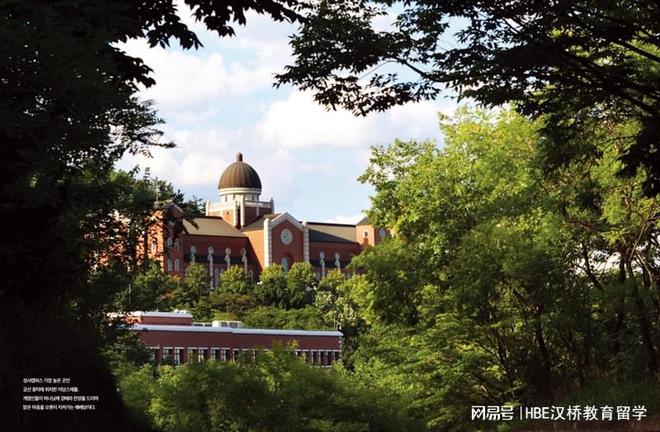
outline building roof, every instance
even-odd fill
[[[194,326],[172,325],[142,324],[135,324],[130,327],[130,330],[139,331],[154,331],[177,332],[224,333],[242,334],[263,335],[303,336],[323,336],[342,337],[343,333],[336,331],[326,331],[294,330],[263,329],[220,327]]]
[[[356,236],[355,225],[310,222],[308,222],[309,232],[309,240],[319,242],[353,243],[356,243]]]
[[[357,222],[356,226],[369,225],[371,225],[371,223],[368,217],[366,216],[365,216],[358,222]]]
[[[144,317],[153,317],[174,318],[193,318],[193,315],[185,311],[166,312],[152,311],[135,311],[127,313],[129,316]]]
[[[282,213],[273,213],[269,214],[266,214],[262,215],[258,218],[249,224],[243,227],[241,231],[248,231],[259,230],[263,229],[263,225],[264,219],[269,219],[271,220],[279,216]]]
[[[237,188],[262,189],[261,181],[255,169],[243,161],[243,157],[241,153],[236,154],[236,161],[227,167],[222,174],[219,180],[218,189]]]
[[[193,219],[198,226],[196,229],[190,222],[184,220],[183,223],[185,228],[189,234],[194,235],[224,236],[227,237],[245,237],[240,231],[220,217],[201,216]]]

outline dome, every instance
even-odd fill
[[[241,153],[237,153],[235,162],[228,166],[221,175],[218,185],[218,189],[239,188],[257,189],[260,190],[262,188],[260,179],[256,171],[248,164],[243,161],[243,157]]]

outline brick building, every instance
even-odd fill
[[[174,205],[165,208],[166,217],[162,219],[163,225],[150,232],[148,241],[150,258],[161,260],[164,271],[182,277],[190,263],[201,263],[207,267],[212,286],[217,286],[220,274],[231,266],[236,265],[242,266],[251,278],[256,279],[262,270],[276,262],[287,269],[295,262],[309,262],[320,279],[331,269],[344,270],[354,255],[358,254],[366,247],[377,244],[388,235],[387,230],[373,227],[366,218],[354,225],[303,221],[286,212],[277,212],[273,199],[261,201],[262,184],[256,170],[244,161],[242,154],[238,153],[235,161],[222,172],[218,184],[219,201],[206,203],[205,216],[194,219],[197,226],[183,220],[184,231],[175,234],[173,218],[181,218],[181,209]]]
[[[175,364],[210,360],[226,362],[231,361],[254,361],[258,351],[272,349],[275,344],[290,347],[295,355],[302,358],[308,363],[319,366],[329,366],[341,359],[342,333],[335,331],[284,330],[243,328],[242,323],[235,321],[215,321],[211,323],[194,323],[191,314],[181,311],[175,312],[133,312],[121,317],[130,325],[129,330],[137,333],[140,339],[151,351],[151,360],[156,363],[171,362]]]

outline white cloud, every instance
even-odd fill
[[[347,224],[355,224],[361,220],[365,215],[363,214],[358,214],[350,216],[344,215],[337,215],[324,222],[326,222],[330,223]]]
[[[169,181],[186,192],[212,201],[216,196],[215,187],[221,173],[240,150],[261,177],[263,188],[262,199],[274,198],[277,209],[312,219],[321,219],[334,214],[330,221],[341,223],[355,223],[363,216],[357,212],[368,205],[365,198],[369,190],[353,181],[367,165],[370,154],[369,145],[390,143],[394,138],[409,139],[439,138],[437,111],[446,112],[454,103],[427,102],[396,107],[389,111],[359,118],[346,111],[328,111],[314,102],[311,95],[286,88],[272,90],[273,76],[292,60],[287,37],[294,30],[291,24],[274,22],[266,16],[248,12],[246,27],[235,25],[236,38],[220,38],[192,19],[190,9],[180,0],[178,4],[183,19],[206,45],[200,50],[149,48],[144,41],[132,40],[120,46],[131,55],[142,58],[154,71],[156,85],[141,92],[140,97],[154,99],[159,113],[166,121],[164,140],[177,142],[176,149],[153,149],[151,160],[140,156],[127,156],[119,163],[119,168],[150,167],[152,175]]]
[[[233,157],[229,148],[229,134],[224,130],[217,128],[194,130],[169,131],[165,128],[164,140],[173,140],[178,146],[173,149],[153,149],[151,158],[143,156],[124,156],[118,168],[129,169],[138,164],[142,169],[149,166],[152,176],[170,181],[177,187],[181,187],[201,185],[205,186],[216,183],[221,171],[232,161]]]
[[[311,94],[293,91],[286,100],[274,102],[268,109],[262,122],[258,128],[258,132],[263,141],[276,147],[293,149],[323,147],[366,147],[372,144],[382,144],[390,142],[396,137],[403,139],[418,139],[437,138],[439,134],[437,123],[437,113],[452,108],[431,101],[395,107],[386,113],[375,113],[366,117],[356,117],[346,110],[328,111],[315,102]]]
[[[157,84],[139,92],[142,98],[155,100],[159,109],[177,114],[181,111],[201,108],[206,109],[222,98],[240,96],[270,87],[272,83],[272,70],[267,66],[252,68],[238,62],[228,63],[222,55],[216,52],[200,54],[193,51],[178,51],[165,49],[158,47],[150,48],[145,40],[132,40],[121,46],[128,54],[140,58],[152,69]]]

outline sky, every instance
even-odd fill
[[[180,16],[197,34],[204,47],[197,50],[183,50],[174,44],[168,48],[149,48],[144,40],[132,40],[120,46],[130,55],[142,58],[152,69],[156,85],[140,91],[139,98],[153,100],[159,115],[165,122],[161,127],[164,141],[174,141],[177,146],[173,149],[152,149],[152,157],[126,155],[117,165],[118,169],[149,168],[152,176],[169,181],[189,197],[196,196],[204,200],[217,201],[217,182],[225,167],[235,160],[236,153],[241,152],[245,161],[256,169],[262,181],[262,200],[274,199],[276,212],[286,211],[300,220],[345,223],[356,223],[369,207],[373,188],[356,180],[368,167],[371,145],[387,145],[395,139],[442,140],[438,127],[437,112],[448,114],[455,110],[455,102],[448,98],[396,107],[387,112],[358,118],[345,111],[329,111],[314,102],[312,95],[289,87],[274,88],[274,74],[282,72],[285,65],[293,63],[287,37],[295,32],[295,26],[288,23],[277,23],[264,16],[248,13],[246,27],[235,25],[236,37],[221,38],[193,20],[185,5],[180,5]]]

